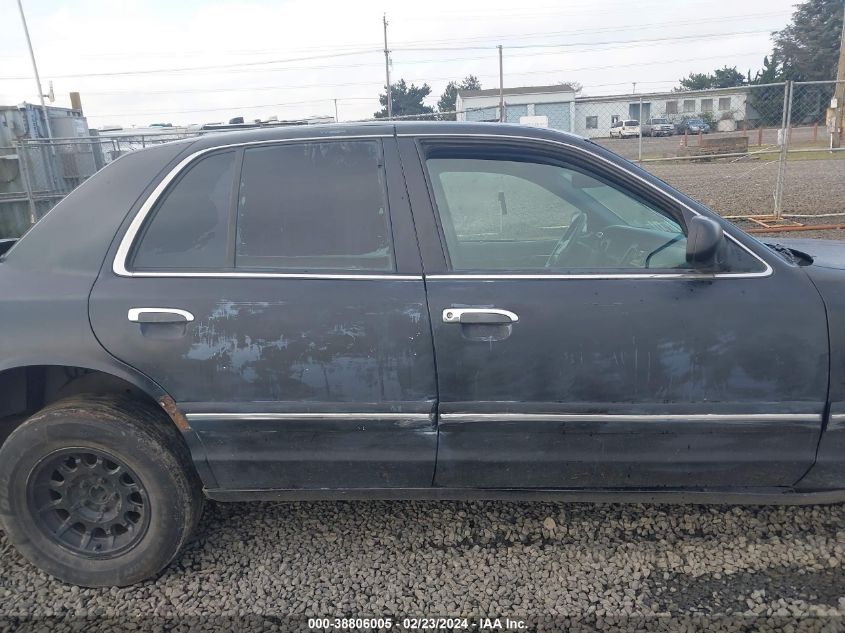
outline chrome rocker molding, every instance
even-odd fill
[[[130,250],[145,220],[160,197],[169,185],[187,166],[200,157],[208,153],[232,148],[300,142],[328,142],[338,140],[391,138],[394,134],[368,134],[317,138],[311,137],[244,142],[218,146],[197,151],[180,161],[159,183],[145,201],[131,222],[117,249],[112,267],[114,274],[125,277],[226,278],[264,278],[415,281],[422,280],[421,275],[383,274],[302,273],[204,272],[130,271],[127,267]],[[773,272],[771,265],[725,230],[725,236],[764,265],[765,270],[751,273],[629,273],[565,274],[440,274],[425,276],[430,280],[511,279],[687,279],[738,278],[769,277]],[[417,138],[432,137],[476,138],[522,140],[566,147],[579,152],[585,152],[616,169],[621,169],[629,176],[663,195],[670,197],[675,202],[697,216],[701,213],[642,177],[621,167],[599,155],[567,142],[519,135],[472,133],[448,134],[444,133],[420,134],[396,134],[396,136]]]

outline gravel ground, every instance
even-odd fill
[[[308,630],[307,617],[392,615],[399,620],[407,616],[496,616],[526,619],[523,630],[612,631],[845,631],[845,505],[802,507],[756,507],[426,502],[324,502],[316,503],[209,504],[196,538],[160,578],[127,589],[91,590],[61,584],[23,561],[0,532],[0,631],[110,631],[132,627],[136,630]],[[716,183],[722,164],[671,165],[672,175],[657,174],[686,182],[689,193],[704,200],[708,190],[690,191],[706,172]],[[796,162],[818,182],[842,181],[843,172],[825,173],[825,161]],[[845,231],[816,231],[781,235],[845,239]]]
[[[683,139],[683,135],[675,135],[667,137],[643,137],[642,142],[642,148],[643,156],[647,158],[668,155],[675,155]],[[792,127],[791,140],[791,147],[826,146],[828,138],[823,127],[819,128],[815,134],[812,126]],[[596,138],[595,142],[629,159],[637,159],[639,152],[639,142],[637,138],[622,139]],[[761,148],[769,148],[776,147],[778,132],[778,128],[764,128]],[[750,130],[744,134],[749,137],[749,151],[757,151],[761,149],[757,130]],[[743,132],[722,133],[714,132],[702,137],[706,139],[742,136]],[[687,141],[690,147],[698,146],[698,135],[690,135]]]
[[[392,615],[475,615],[568,617],[627,631],[633,622],[667,623],[667,617],[695,616],[699,626],[728,630],[754,623],[754,630],[786,630],[785,625],[845,623],[845,506],[785,507],[748,507],[526,503],[398,502],[324,502],[316,503],[210,504],[197,538],[159,579],[129,588],[105,590],[80,589],[58,583],[20,559],[0,533],[0,604],[7,617],[67,616],[112,618],[175,617],[185,622],[219,624],[221,618],[260,616],[253,624],[278,623],[283,631],[296,623],[283,616]],[[552,620],[546,631],[558,628],[564,620]]]
[[[774,193],[778,166],[776,162],[742,161],[729,163],[722,162],[694,163],[669,162],[643,163],[647,170],[692,197],[725,215],[743,215],[772,214],[774,209]],[[808,214],[845,213],[845,197],[841,190],[845,177],[845,160],[841,159],[789,160],[786,165],[783,201],[783,211],[788,214]],[[830,221],[842,221],[842,217]]]

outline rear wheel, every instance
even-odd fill
[[[188,451],[174,427],[155,407],[126,399],[93,396],[65,399],[42,410],[15,430],[0,449],[0,519],[9,539],[30,562],[65,582],[92,587],[133,584],[157,574],[175,558],[201,516],[203,500],[198,479],[191,466]]]

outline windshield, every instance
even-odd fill
[[[701,125],[704,123],[703,120],[697,119],[692,119],[688,121],[689,124],[694,125]]]
[[[658,119],[653,119],[652,122],[654,124],[667,124],[668,120],[664,118],[656,118]]]

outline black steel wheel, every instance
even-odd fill
[[[203,505],[202,487],[192,465],[189,449],[169,418],[155,405],[133,400],[126,396],[77,396],[51,404],[16,428],[0,448],[0,521],[8,539],[27,560],[63,581],[88,587],[127,586],[156,576],[179,554],[200,518]]]
[[[118,458],[103,451],[79,448],[69,448],[54,452],[38,463],[30,476],[28,484],[28,499],[30,511],[38,528],[49,538],[71,551],[92,557],[113,557],[136,545],[146,533],[150,519],[150,508],[148,494],[139,476]]]

